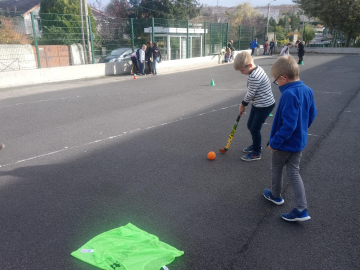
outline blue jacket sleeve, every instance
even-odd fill
[[[312,97],[312,102],[309,112],[309,119],[308,128],[309,128],[315,119],[315,118],[317,114],[317,110],[315,106],[315,102],[313,96]]]
[[[282,108],[281,115],[281,119],[282,125],[281,127],[270,140],[269,143],[272,148],[276,150],[280,148],[284,141],[288,140],[296,128],[300,111],[299,101],[295,95],[290,95],[286,97],[282,96],[286,100]]]

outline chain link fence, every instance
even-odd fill
[[[30,69],[77,65],[124,61],[130,61],[130,55],[148,41],[157,41],[162,55],[162,60],[173,60],[208,56],[221,53],[221,49],[226,48],[229,41],[234,40],[233,46],[237,50],[248,49],[253,38],[257,37],[260,45],[264,34],[264,30],[249,26],[232,27],[225,23],[212,23],[194,20],[180,20],[153,18],[126,19],[107,16],[101,12],[95,11],[88,16],[69,14],[55,14],[35,12],[0,12],[0,72]]]

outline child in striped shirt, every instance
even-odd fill
[[[247,161],[261,160],[261,134],[260,132],[263,124],[275,107],[275,100],[272,91],[270,79],[265,72],[260,66],[256,66],[249,52],[243,51],[236,56],[234,63],[234,69],[240,71],[241,74],[248,75],[247,84],[248,90],[240,106],[239,111],[240,117],[245,111],[245,107],[252,101],[251,111],[248,119],[247,126],[252,136],[253,144],[243,149],[243,151],[246,155],[242,156],[242,160]]]

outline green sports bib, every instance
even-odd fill
[[[169,245],[160,241],[157,237],[144,231],[129,223],[125,226],[120,227],[101,234],[92,239],[79,249],[71,253],[71,255],[81,260],[101,269],[112,270],[158,270],[162,267],[170,263],[176,258],[185,253]]]

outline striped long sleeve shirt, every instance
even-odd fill
[[[263,69],[258,65],[248,76],[247,85],[248,89],[247,93],[242,102],[243,105],[246,106],[248,105],[250,101],[253,101],[253,106],[258,107],[268,107],[274,104],[275,100],[272,92],[271,83],[269,78]]]

